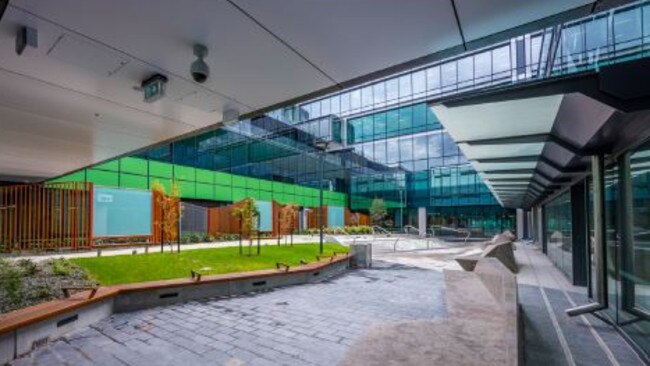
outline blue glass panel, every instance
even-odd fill
[[[265,201],[256,201],[256,205],[258,210],[260,214],[259,221],[259,231],[272,231],[272,206],[271,202]]]
[[[328,218],[327,219],[328,227],[344,227],[344,208],[335,206],[328,206],[327,210],[327,214]]]
[[[98,237],[105,236],[119,236],[152,235],[152,195],[150,191],[129,190],[99,187],[94,187],[94,200],[93,215],[94,235]]]

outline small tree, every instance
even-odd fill
[[[181,214],[180,203],[180,188],[175,181],[171,181],[170,191],[168,194],[165,188],[160,181],[155,180],[152,185],[153,198],[162,212],[161,220],[154,222],[155,229],[159,230],[161,237],[161,253],[165,243],[171,244],[174,240],[179,241],[179,222]],[[178,250],[180,253],[180,244]]]
[[[240,230],[240,256],[242,253],[241,237],[249,238],[249,255],[251,255],[252,249],[252,235],[258,231],[258,219],[260,214],[253,198],[246,198],[237,205],[233,210],[231,214],[239,220]],[[261,252],[258,244],[258,254]]]
[[[387,208],[384,199],[380,198],[375,198],[372,202],[370,209],[369,209],[373,224],[377,225],[382,226],[384,225],[384,221],[388,214]]]
[[[280,228],[279,233],[280,235],[289,233],[291,236],[291,245],[293,245],[293,235],[295,218],[298,212],[298,206],[294,204],[290,203],[282,207],[280,211],[280,221],[279,219]],[[278,245],[280,240],[278,239]],[[286,238],[285,241],[286,244]]]

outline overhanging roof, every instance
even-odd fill
[[[582,171],[573,167],[572,163],[588,153],[582,149],[612,116],[615,110],[581,94],[573,93],[458,106],[433,105],[432,109],[473,166],[502,205],[509,207],[526,207],[549,190],[556,189],[571,180],[571,176]]]
[[[133,151],[221,121],[224,110],[233,109],[245,114],[320,90],[340,88],[349,81],[398,65],[440,54],[448,56],[486,38],[494,41],[512,36],[507,30],[567,11],[579,16],[589,12],[594,1],[580,0],[555,1],[477,0],[436,1],[348,0],[313,1],[291,0],[236,0],[187,2],[168,0],[109,1],[91,0],[12,0],[0,24],[0,151],[0,177],[51,177]],[[141,92],[133,89],[154,72],[163,72],[169,79],[167,98],[152,104],[143,103]],[[211,67],[211,77],[204,85],[194,83],[189,74],[189,65],[194,59],[191,48],[194,42],[205,43],[210,51],[206,61]],[[37,28],[40,46],[17,57],[14,48],[16,30],[23,25]]]

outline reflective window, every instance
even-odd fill
[[[456,89],[457,77],[457,65],[455,61],[446,63],[441,66],[442,86],[443,92],[447,91],[451,91]]]
[[[571,206],[570,191],[567,191],[555,199],[545,206],[546,238],[546,245],[547,255],[551,260],[567,277],[572,278],[572,225]]]
[[[356,111],[360,109],[361,107],[361,89],[357,89],[350,92],[350,110],[352,111]]]
[[[509,45],[492,50],[493,79],[508,78],[511,76],[511,66],[510,49]]]
[[[373,89],[374,105],[375,103],[376,107],[380,107],[384,105],[386,100],[386,93],[385,84],[384,82],[381,82],[374,84]]]
[[[399,77],[399,95],[400,99],[405,99],[411,97],[412,93],[411,74],[409,74]]]
[[[478,54],[474,56],[474,66],[476,82],[478,84],[484,83],[490,81],[491,76],[492,72],[492,56],[490,51],[486,51]]]
[[[436,93],[440,92],[441,83],[440,74],[440,67],[436,66],[437,67],[432,67],[426,70],[427,82],[427,89],[432,92]]]
[[[412,89],[413,97],[416,98],[422,97],[426,91],[426,74],[424,70],[412,73]]]
[[[386,101],[388,102],[392,102],[396,101],[399,95],[399,87],[398,80],[396,79],[390,79],[386,81]]]
[[[473,57],[468,57],[460,59],[457,63],[458,83],[459,83],[458,88],[463,88],[468,87],[473,85],[474,70]]]
[[[362,107],[364,110],[373,108],[372,107],[374,102],[373,99],[373,88],[372,86],[369,86],[362,88],[361,93],[362,103]]]
[[[624,50],[641,44],[642,29],[641,8],[637,7],[633,7],[633,8],[622,11],[615,12],[613,20],[613,28],[614,40],[616,44],[616,51]]]

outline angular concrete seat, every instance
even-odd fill
[[[497,258],[480,257],[473,272],[443,270],[448,318],[433,321],[421,320],[384,324],[372,327],[364,337],[349,350],[340,366],[419,365],[445,365],[449,366],[484,365],[499,365],[516,366],[522,364],[522,358],[519,327],[519,320],[516,278]]]
[[[473,271],[476,265],[476,264],[481,257],[481,255],[468,255],[466,256],[458,256],[453,259],[464,269],[464,270],[469,272]]]
[[[492,257],[496,258],[508,268],[512,273],[518,273],[518,267],[514,255],[513,250],[514,244],[511,242],[502,242],[504,243],[492,244],[487,246],[484,251],[481,255],[483,257]]]
[[[465,270],[470,272],[473,271],[479,258],[492,257],[497,259],[513,273],[519,272],[519,268],[515,259],[515,255],[513,251],[515,248],[515,244],[510,241],[503,241],[501,242],[487,244],[480,256],[472,255],[466,256],[462,256],[454,258],[459,265]],[[494,237],[496,238],[494,239],[505,240],[505,235],[501,238]]]

